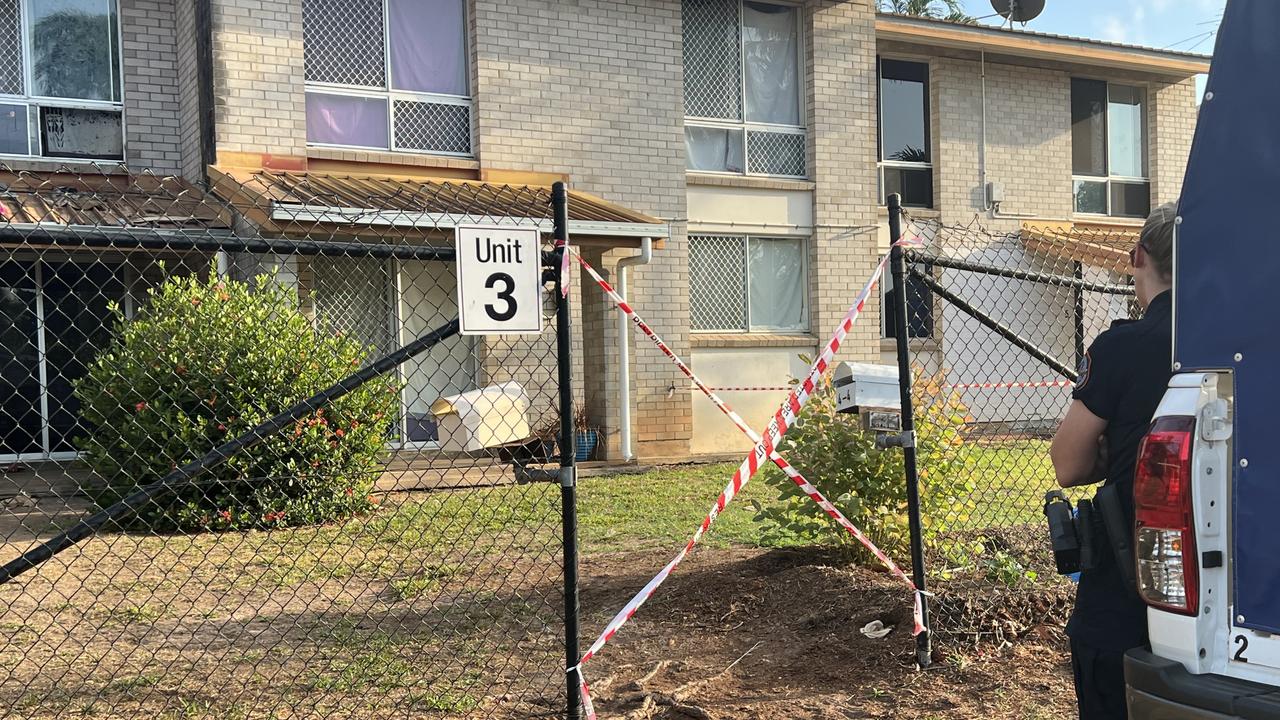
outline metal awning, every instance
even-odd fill
[[[67,171],[44,173],[16,171],[0,163],[0,224],[11,230],[54,232],[79,229],[138,230],[176,229],[189,230],[227,230],[233,225],[230,210],[189,182],[179,177],[110,171],[82,172]]]
[[[1137,226],[1102,222],[1042,222],[1036,224],[1024,223],[1020,233],[1022,244],[1032,253],[1080,262],[1091,266],[1124,274],[1129,272],[1129,261],[1128,254],[1138,240],[1141,228]]]
[[[544,234],[552,231],[550,186],[510,185],[451,178],[410,178],[374,175],[340,175],[312,172],[294,172],[210,167],[213,190],[261,228],[285,234],[308,234],[321,228],[327,234],[342,232],[356,236],[384,233],[390,230],[427,236],[450,234],[458,225],[491,224],[538,228]],[[669,226],[660,220],[579,191],[569,191],[569,232],[575,244],[634,247],[647,237],[659,242],[670,235]]]

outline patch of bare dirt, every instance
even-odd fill
[[[933,668],[922,672],[915,669],[909,593],[885,574],[841,564],[840,557],[813,551],[703,550],[693,555],[586,670],[600,716],[639,719],[912,718],[1045,718],[1071,714],[1074,706],[1066,644],[1058,624],[1021,627],[1015,643],[971,645],[944,641],[935,648]],[[654,560],[623,554],[588,558],[583,563],[584,630],[595,631],[648,579]],[[884,640],[863,637],[860,628],[875,619],[895,628]]]

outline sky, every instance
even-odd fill
[[[1109,41],[1210,54],[1213,48],[1215,33],[1226,0],[1053,0],[1046,0],[1043,14],[1026,24],[1026,29]],[[978,18],[993,14],[989,0],[961,0],[967,13]],[[985,23],[997,22],[997,17],[981,20]],[[1197,86],[1202,90],[1204,81],[1202,77]]]

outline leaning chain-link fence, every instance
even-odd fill
[[[930,575],[942,580],[934,609],[940,631],[952,637],[998,641],[1019,633],[1034,621],[1063,616],[1071,597],[1071,582],[1055,574],[1042,509],[1045,492],[1057,488],[1049,453],[1050,440],[1069,405],[1076,371],[1093,338],[1116,320],[1133,318],[1138,312],[1128,272],[1128,253],[1137,239],[1137,226],[1070,224],[992,228],[977,224],[955,226],[915,219],[904,227],[904,234],[922,239],[925,246],[908,254],[908,326],[912,363],[918,375],[915,387],[916,419],[922,437],[931,440],[922,453],[923,522],[928,546]],[[932,479],[928,468],[941,470]]]
[[[0,168],[0,563],[9,563],[68,531],[75,536],[103,508],[112,515],[95,533],[41,564],[10,563],[0,576],[0,715],[10,718],[121,717],[531,717],[564,708],[560,487],[550,482],[558,417],[554,306],[547,304],[542,335],[486,337],[457,335],[453,226],[496,221],[549,229],[549,189],[248,171],[216,173],[211,188],[120,168],[33,173]]]

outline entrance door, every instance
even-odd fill
[[[84,376],[98,349],[105,347],[112,331],[108,302],[122,302],[126,291],[117,266],[68,262],[43,266],[40,276],[43,306],[44,353],[46,370],[48,443],[46,453],[75,452],[73,440],[80,429],[79,403],[74,396],[74,383]]]
[[[453,263],[432,261],[316,257],[310,262],[317,319],[323,328],[341,331],[373,349],[370,362],[457,317],[456,286]],[[393,432],[400,445],[429,446],[438,441],[438,431],[429,407],[439,398],[475,388],[474,344],[470,337],[453,336],[405,363],[397,370],[404,385],[400,422]]]
[[[0,452],[0,458],[23,460],[70,456],[75,450],[73,439],[80,429],[79,404],[74,396],[74,383],[84,375],[88,364],[110,335],[108,303],[123,301],[125,290],[118,267],[100,263],[7,261],[0,264]]]
[[[0,262],[0,456],[11,457],[41,453],[44,448],[41,370],[39,340],[39,300],[34,263]]]
[[[437,423],[429,408],[437,399],[474,389],[476,372],[473,336],[454,335],[402,365],[402,375],[405,385],[403,395],[405,422],[404,438],[410,443],[433,443],[439,440]],[[455,268],[452,263],[406,260],[398,263],[400,288],[399,299],[400,341],[404,345],[457,317],[458,312]]]

